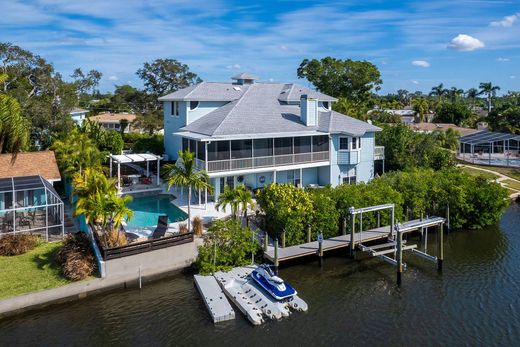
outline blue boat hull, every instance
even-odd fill
[[[277,300],[283,300],[291,297],[297,294],[296,290],[291,286],[288,283],[284,282],[285,286],[286,287],[284,291],[281,291],[277,288],[268,282],[264,277],[260,275],[255,271],[251,272],[251,276],[256,283],[257,283],[267,292],[274,298]]]

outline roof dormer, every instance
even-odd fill
[[[248,84],[254,84],[258,77],[252,75],[247,73],[242,73],[238,75],[231,78],[231,79],[236,81],[235,84],[243,85]]]

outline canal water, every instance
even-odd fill
[[[400,288],[395,286],[395,268],[373,259],[356,262],[340,256],[326,258],[322,270],[314,260],[281,268],[281,275],[295,286],[304,300],[310,305],[307,313],[296,313],[280,321],[269,321],[260,327],[252,327],[239,311],[235,320],[217,325],[212,324],[193,283],[191,275],[182,274],[157,282],[147,284],[143,289],[128,289],[0,321],[0,346],[23,345],[67,346],[138,345],[208,346],[325,345],[348,345],[393,346],[397,345],[504,346],[516,345],[520,337],[520,205],[514,204],[509,207],[498,225],[479,231],[462,231],[448,233],[445,238],[445,261],[443,274],[439,274],[433,264],[418,258],[405,258],[408,268]],[[435,241],[432,235],[429,242]]]

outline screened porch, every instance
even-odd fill
[[[189,150],[196,154],[198,168],[207,170],[208,173],[247,169],[272,167],[325,161],[329,161],[329,135],[317,135],[315,136],[289,137],[231,140],[223,140],[206,142],[183,138],[182,145],[182,150]]]
[[[26,176],[20,177],[0,178],[0,237],[7,234],[21,233],[21,232],[41,235],[44,240],[50,241],[62,239],[64,235],[64,205],[58,194],[50,183],[40,176]]]

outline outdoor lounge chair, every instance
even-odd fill
[[[166,215],[162,215],[158,217],[158,224],[151,237],[153,239],[164,237],[168,229],[168,216]]]

